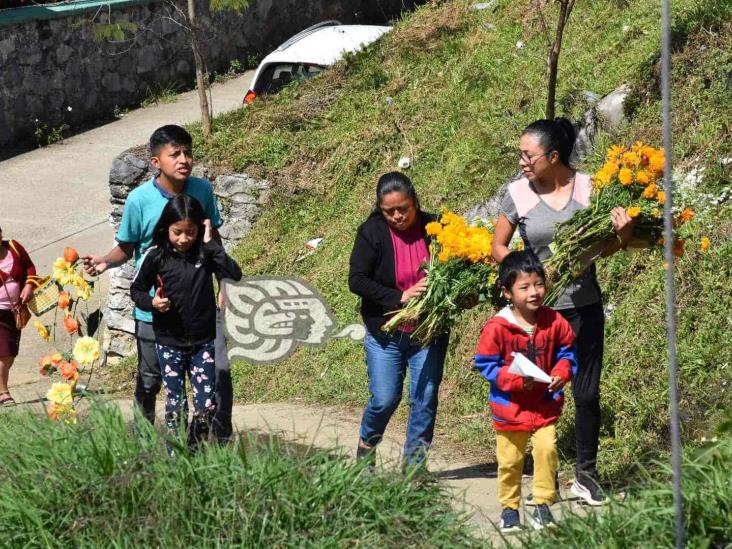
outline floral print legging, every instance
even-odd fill
[[[187,372],[193,393],[194,414],[189,437],[189,444],[194,445],[208,436],[210,423],[216,408],[215,395],[215,361],[214,340],[201,345],[188,347],[179,347],[156,344],[156,350],[166,391],[165,414],[166,425],[171,434],[177,433],[180,426],[186,397],[185,386],[185,378]]]

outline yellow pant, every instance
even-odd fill
[[[532,455],[534,460],[533,491],[533,501],[537,504],[553,504],[556,498],[555,477],[558,466],[558,455],[556,447],[556,428],[553,424],[532,432],[497,431],[496,446],[498,465],[498,499],[503,508],[519,509],[521,497],[521,483],[526,446],[530,437],[533,445]]]

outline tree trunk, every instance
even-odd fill
[[[208,100],[206,90],[207,84],[204,72],[204,65],[200,50],[200,48],[195,10],[195,0],[187,0],[188,12],[188,17],[191,35],[191,45],[193,51],[196,75],[197,88],[201,113],[202,130],[205,137],[209,137],[211,133],[211,119]]]
[[[556,88],[558,72],[558,66],[564,29],[573,8],[575,0],[559,0],[560,6],[560,11],[554,43],[552,45],[549,53],[548,66],[548,91],[546,108],[545,113],[546,118],[551,119],[555,117]]]

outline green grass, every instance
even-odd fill
[[[631,492],[624,501],[613,500],[610,506],[601,512],[566,516],[556,528],[550,529],[539,535],[526,535],[512,541],[512,546],[537,548],[574,547],[593,547],[606,549],[637,548],[666,548],[675,546],[675,521],[673,495],[670,482],[671,472],[666,464],[656,464],[658,470],[652,475],[646,473],[644,487],[640,490]],[[687,452],[683,462],[682,487],[686,546],[696,548],[728,547],[732,536],[732,485],[729,478],[729,469],[732,464],[732,431],[728,429],[696,450]]]
[[[148,427],[138,436],[130,434],[117,407],[95,406],[78,425],[63,425],[29,412],[1,414],[0,435],[0,547],[339,547],[356,545],[366,547],[469,547],[481,544],[469,534],[464,517],[453,512],[445,488],[420,476],[369,472],[341,455],[329,454],[309,448],[284,446],[273,439],[245,439],[225,448],[211,447],[192,456],[183,451],[175,459],[168,459],[161,437]]]
[[[275,186],[272,200],[255,228],[234,253],[247,274],[285,274],[305,278],[323,293],[341,325],[359,321],[357,299],[347,288],[348,259],[356,229],[372,207],[377,176],[395,168],[399,156],[414,153],[412,176],[424,208],[435,212],[444,206],[463,211],[491,197],[516,168],[514,153],[521,128],[542,115],[545,101],[545,40],[536,17],[519,2],[499,1],[495,9],[469,13],[466,0],[431,3],[399,23],[385,39],[348,58],[316,79],[291,86],[278,95],[257,100],[252,107],[216,118],[214,137],[207,142],[196,132],[196,149],[205,164],[269,178]],[[730,288],[732,210],[711,200],[731,185],[732,168],[723,168],[719,159],[732,156],[730,105],[732,101],[732,5],[709,0],[674,1],[674,161],[678,168],[705,167],[704,182],[684,194],[700,212],[690,227],[689,254],[678,263],[680,380],[685,441],[692,443],[713,425],[717,407],[732,402],[728,388],[732,358],[727,336],[732,330]],[[668,447],[667,387],[662,258],[646,251],[636,255],[620,254],[600,264],[600,277],[607,303],[616,307],[607,325],[600,466],[609,479],[627,479],[629,466],[664,454]],[[596,152],[578,168],[592,172],[601,164],[607,145],[641,139],[658,146],[661,140],[659,76],[659,6],[656,0],[600,0],[578,3],[565,36],[559,74],[558,113],[577,119],[585,111],[584,89],[603,95],[627,81],[634,90],[626,105],[630,120],[617,131],[599,131]],[[362,346],[348,341],[335,341],[318,350],[301,350],[277,366],[234,365],[236,397],[247,402],[298,399],[316,403],[362,406],[368,396]],[[475,448],[492,448],[492,433],[485,415],[487,385],[472,369],[472,358],[480,328],[492,311],[486,308],[471,311],[454,331],[443,382],[437,430],[450,440]],[[571,460],[573,411],[570,402],[562,423],[562,452]],[[315,254],[295,263],[305,241],[318,235],[326,238]],[[705,254],[696,251],[702,234],[712,239],[712,250]]]

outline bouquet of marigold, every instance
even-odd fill
[[[548,276],[553,284],[545,299],[546,305],[551,305],[568,285],[598,258],[607,245],[615,236],[610,214],[614,207],[622,206],[634,221],[633,230],[634,247],[652,247],[662,242],[663,230],[663,211],[665,196],[661,181],[663,176],[665,161],[664,151],[638,142],[629,148],[617,144],[608,149],[606,161],[600,170],[593,177],[594,192],[588,207],[574,214],[572,218],[558,226],[552,246],[553,255],[545,264]],[[693,218],[694,211],[686,207],[676,217],[677,226]],[[678,256],[683,253],[683,240],[676,240],[673,248]]]
[[[76,416],[73,399],[77,383],[85,368],[93,366],[100,356],[100,344],[93,336],[98,326],[100,311],[89,313],[88,302],[93,294],[93,284],[85,279],[82,272],[77,270],[79,260],[78,255],[73,248],[65,248],[63,257],[59,257],[54,263],[52,277],[60,289],[52,320],[49,325],[37,319],[34,324],[40,336],[47,341],[53,340],[54,351],[39,359],[40,374],[44,376],[59,375],[60,381],[53,384],[46,396],[48,417],[74,423]],[[82,318],[79,307],[82,303],[86,313]],[[63,327],[63,331],[57,330],[58,325]],[[63,351],[56,350],[64,347],[68,349]]]
[[[439,220],[426,225],[426,233],[432,237],[430,248],[430,258],[424,267],[428,282],[425,292],[406,303],[384,326],[384,331],[391,332],[405,324],[415,324],[413,335],[425,344],[446,331],[453,325],[460,314],[472,300],[488,297],[497,277],[497,266],[491,258],[493,232],[485,225],[471,225],[461,216],[445,210]]]

